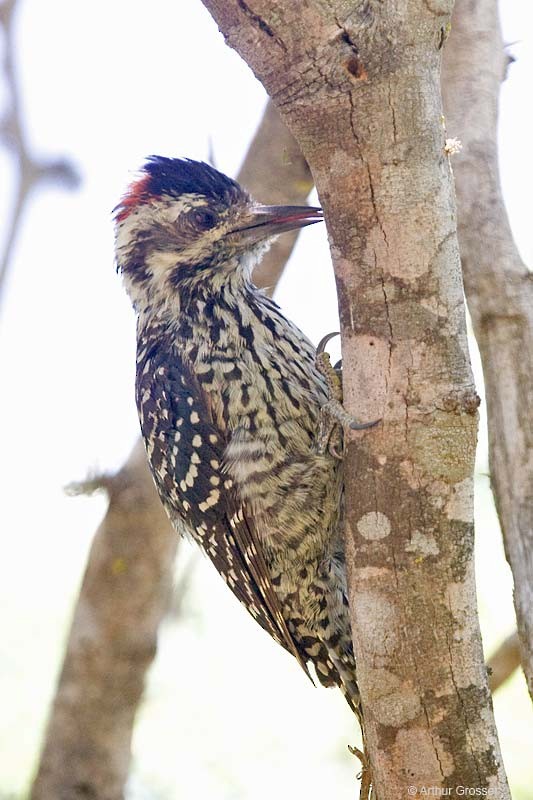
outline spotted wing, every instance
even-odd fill
[[[151,467],[160,495],[172,518],[180,518],[239,600],[262,627],[295,656],[308,675],[307,668],[282,616],[280,604],[273,588],[260,543],[253,522],[240,502],[231,480],[223,469],[223,458],[227,442],[226,434],[215,425],[209,400],[188,363],[173,350],[171,359],[159,348],[155,347],[139,357],[136,390],[141,426]]]

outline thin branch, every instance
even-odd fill
[[[0,122],[0,139],[12,154],[16,165],[16,180],[13,203],[6,233],[3,250],[0,256],[0,298],[2,298],[16,240],[22,221],[24,209],[32,191],[43,182],[50,182],[70,190],[77,188],[80,182],[79,176],[72,164],[65,160],[59,159],[44,162],[36,160],[31,154],[25,133],[23,121],[22,102],[17,81],[15,61],[14,36],[16,20],[17,0],[7,0],[0,7],[0,22],[4,35],[4,58],[3,69],[5,82],[7,89],[7,107]]]

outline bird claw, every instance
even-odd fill
[[[317,346],[316,367],[326,381],[328,393],[330,399],[321,407],[317,440],[317,447],[320,454],[328,452],[338,460],[342,460],[343,439],[340,430],[365,430],[373,427],[379,423],[381,418],[370,422],[360,423],[343,408],[342,401],[342,381],[339,367],[342,362],[337,362],[334,368],[331,364],[330,357],[325,348],[331,339],[340,334],[337,331],[323,337]]]
[[[317,355],[324,353],[327,345],[333,338],[340,335],[340,332],[331,332],[323,337],[320,341],[317,347]]]
[[[364,423],[359,423],[353,420],[349,426],[351,430],[363,430],[368,429],[374,427],[379,424],[382,420],[382,418],[379,418],[373,421]]]

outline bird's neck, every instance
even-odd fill
[[[177,343],[183,349],[197,352],[215,348],[234,350],[241,346],[249,327],[268,316],[275,304],[252,283],[249,270],[243,269],[224,270],[219,268],[210,275],[198,273],[194,278],[182,281],[172,294],[167,295],[164,303],[159,302],[139,309],[138,329],[155,338],[162,336]]]

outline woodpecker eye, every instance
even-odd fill
[[[195,210],[192,215],[192,219],[195,226],[201,230],[208,230],[214,227],[217,221],[217,217],[213,212],[206,210]]]

